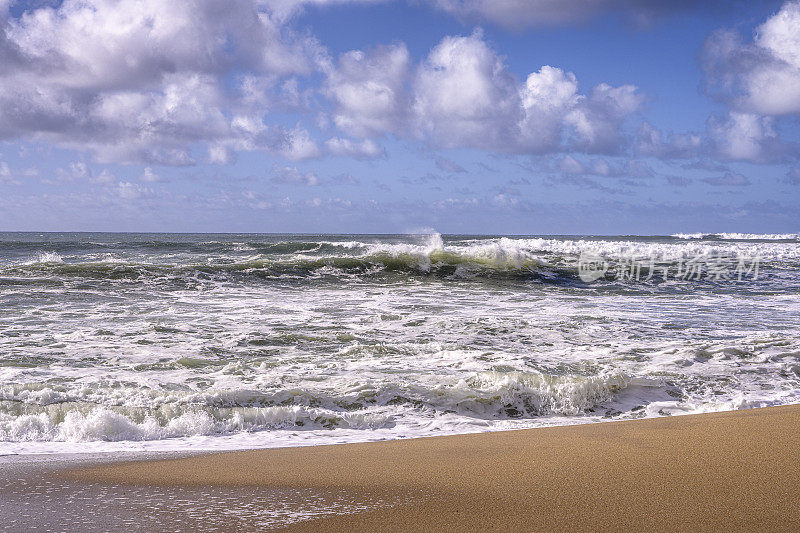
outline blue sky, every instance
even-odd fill
[[[662,234],[703,231],[771,233],[797,232],[800,218],[800,3],[715,1],[665,3],[645,0],[360,0],[247,0],[162,3],[156,0],[93,0],[54,2],[0,2],[0,230],[71,231],[406,232],[431,229],[451,233],[565,233]]]

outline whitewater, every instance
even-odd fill
[[[327,444],[630,419],[800,403],[800,234],[691,233],[668,236],[549,236],[359,235],[27,233],[0,233],[0,454],[223,449]],[[600,271],[590,279],[581,275],[587,257]]]

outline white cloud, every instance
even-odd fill
[[[144,171],[140,177],[140,180],[146,182],[157,182],[161,181],[161,177],[156,173],[149,167],[145,167]]]
[[[436,144],[447,147],[460,146],[494,149],[512,142],[515,136],[508,126],[516,124],[519,120],[521,112],[517,82],[502,60],[483,40],[479,32],[467,37],[445,37],[430,53],[419,69],[415,83],[415,97],[413,106],[418,132]]]
[[[148,198],[155,196],[153,190],[140,184],[130,182],[120,181],[112,190],[118,197],[124,200],[132,200]]]
[[[774,118],[747,113],[730,112],[727,118],[711,117],[707,125],[709,137],[717,156],[723,159],[752,161],[753,162],[768,162],[782,159],[786,155],[790,148],[780,140],[775,124]]]
[[[294,129],[281,132],[282,138],[277,140],[280,144],[276,152],[286,158],[295,161],[314,158],[320,156],[320,149],[307,131],[298,125]]]
[[[528,76],[524,84],[520,84],[502,59],[482,38],[479,32],[467,37],[447,37],[435,47],[420,68],[414,84],[414,117],[416,135],[435,145],[447,147],[470,147],[509,153],[548,153],[577,148],[585,151],[613,153],[619,151],[623,140],[620,131],[625,119],[640,108],[642,97],[635,86],[629,85],[615,87],[605,84],[597,85],[588,96],[579,93],[577,79],[574,74],[548,65]]]
[[[565,155],[557,162],[557,168],[563,175],[572,176],[587,176],[589,175],[601,177],[620,178],[633,178],[637,179],[649,177],[653,175],[652,169],[641,161],[630,159],[625,160],[621,162],[611,163],[604,159],[596,159],[583,162],[570,155]]]
[[[407,81],[410,59],[408,50],[403,43],[389,46],[381,46],[367,52],[357,50],[348,52],[340,56],[336,65],[328,68],[327,92],[337,105],[332,118],[337,127],[348,134],[360,137],[368,137],[402,129],[405,121],[408,105],[405,85]]]
[[[651,124],[645,121],[641,124],[637,134],[636,145],[636,152],[642,155],[663,158],[671,158],[686,159],[699,156],[703,149],[703,140],[701,135],[693,133],[679,134],[672,133],[665,135]]]
[[[287,184],[297,184],[313,186],[320,184],[320,180],[314,173],[310,172],[304,173],[300,171],[295,167],[285,166],[287,167],[276,167],[273,171],[273,176],[270,181],[274,183]]]
[[[522,142],[534,152],[543,152],[557,150],[561,146],[565,116],[585,99],[578,93],[578,81],[574,74],[551,66],[543,66],[539,71],[530,74],[521,90],[524,117],[521,124]]]
[[[318,154],[300,132],[263,123],[270,98],[253,99],[254,94],[277,88],[276,102],[293,95],[288,79],[298,74],[308,74],[316,69],[323,52],[313,38],[296,34],[280,24],[268,6],[259,6],[255,0],[164,2],[157,0],[66,0],[55,8],[43,7],[27,11],[21,18],[0,19],[0,105],[0,138],[37,138],[70,148],[89,149],[100,161],[193,164],[196,145],[215,144],[218,150],[261,150],[294,158],[312,157]],[[262,125],[257,132],[237,130],[236,117],[244,113]],[[252,78],[269,81],[254,89]],[[229,88],[230,83],[242,85],[240,92]]]
[[[612,153],[618,151],[621,141],[621,134],[620,129],[624,120],[630,115],[636,112],[643,102],[643,98],[634,85],[626,85],[615,87],[602,83],[593,88],[588,98],[582,100],[566,117],[566,123],[573,127],[577,135],[577,144],[590,152]]]
[[[325,143],[327,150],[334,155],[341,156],[345,156],[357,158],[374,158],[382,156],[385,152],[377,143],[370,139],[366,139],[362,141],[355,141],[344,138],[337,137],[327,140]]]
[[[19,185],[22,183],[17,179],[16,179],[9,166],[6,162],[0,162],[0,184],[7,185]]]
[[[117,178],[111,172],[104,168],[98,175],[93,175],[90,179],[91,182],[101,184],[109,184],[114,182]]]
[[[333,123],[343,133],[366,139],[389,134],[404,138],[416,138],[436,147],[467,147],[511,153],[546,153],[564,150],[567,146],[593,152],[617,152],[623,140],[620,131],[625,119],[638,110],[643,99],[636,87],[629,85],[614,87],[601,83],[587,95],[580,94],[576,75],[548,65],[528,76],[523,85],[508,68],[504,59],[484,40],[481,32],[477,31],[468,36],[447,36],[438,43],[416,69],[411,68],[408,50],[403,44],[378,47],[368,51],[351,51],[341,55],[335,64],[327,64],[326,93],[334,104]],[[341,153],[349,150],[358,156],[362,153],[334,140],[329,149]]]
[[[704,65],[709,89],[719,96],[727,100],[739,111],[767,115],[800,114],[800,13],[800,1],[791,1],[784,4],[780,11],[768,19],[756,29],[752,42],[745,43],[737,33],[730,31],[717,32],[708,39],[704,52]]]

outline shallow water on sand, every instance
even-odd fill
[[[12,461],[0,459],[0,531],[170,531],[174,532],[235,530],[240,531],[263,531],[333,515],[348,514],[390,507],[404,502],[400,498],[351,493],[343,490],[331,491],[253,487],[181,487],[108,484],[68,481],[57,476],[59,470],[128,459],[151,460],[177,456],[173,454],[158,453],[122,455],[115,453],[48,456],[50,460],[39,459],[35,456],[18,456]]]

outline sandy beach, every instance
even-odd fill
[[[188,458],[108,464],[65,471],[58,475],[70,481],[148,486],[297,488],[333,495],[338,492],[401,503],[361,513],[325,517],[293,525],[294,530],[502,530],[643,530],[796,530],[800,525],[800,405],[633,421],[368,443],[220,453]]]

